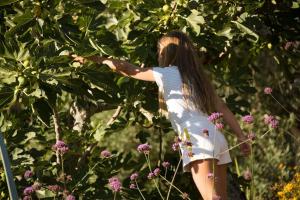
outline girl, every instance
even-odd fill
[[[223,114],[223,119],[231,128],[237,136],[239,141],[243,141],[247,139],[243,134],[241,129],[236,119],[233,114],[222,100],[216,95],[211,83],[204,72],[198,56],[190,40],[187,35],[180,31],[172,31],[159,39],[157,46],[159,67],[139,68],[125,61],[94,56],[86,58],[95,62],[108,65],[111,69],[124,75],[137,79],[147,81],[155,81],[159,88],[160,109],[163,113],[167,107],[167,112],[173,128],[180,135],[187,129],[192,147],[189,153],[183,144],[180,145],[182,154],[183,166],[183,170],[190,172],[196,185],[204,200],[218,199],[227,200],[227,165],[231,160],[228,149],[228,145],[224,135],[215,128],[214,124],[207,119],[209,114],[215,111]],[[249,154],[250,148],[249,144],[244,143],[240,146],[243,154]],[[85,58],[78,56],[74,56],[75,60],[83,63]]]

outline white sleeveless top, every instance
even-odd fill
[[[159,88],[159,90],[163,91],[163,96],[166,102],[167,107],[169,115],[169,119],[173,127],[178,133],[182,132],[184,127],[189,128],[194,122],[201,122],[201,127],[197,128],[208,128],[214,126],[212,123],[207,120],[208,116],[204,113],[196,109],[191,106],[187,107],[183,97],[182,88],[182,81],[180,73],[177,66],[170,66],[168,67],[153,67],[153,75],[156,82]]]

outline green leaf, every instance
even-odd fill
[[[254,43],[255,41],[256,43],[259,39],[259,36],[253,31],[247,27],[240,23],[236,21],[230,21],[235,24],[239,30],[246,34],[253,36],[255,39]]]
[[[55,197],[56,195],[55,193],[49,190],[45,189],[46,190],[38,190],[34,193],[36,194],[38,198],[42,199],[47,198]]]
[[[197,34],[198,36],[200,32],[200,24],[204,24],[205,22],[204,18],[202,17],[204,16],[199,15],[199,12],[197,10],[193,9],[191,11],[192,13],[186,18],[185,18],[188,23],[193,29]]]
[[[0,2],[0,6],[3,6],[11,4],[16,2],[20,0],[1,0]]]
[[[16,33],[17,31],[25,25],[30,22],[34,19],[34,15],[32,11],[31,13],[31,10],[26,10],[26,11],[23,15],[19,16],[14,19],[14,22],[18,24],[17,25],[11,28],[5,33],[5,37],[9,37]]]
[[[233,38],[234,34],[234,33],[231,32],[232,30],[230,26],[227,26],[225,27],[221,30],[216,33],[216,35],[221,36],[227,37],[227,38],[231,40]]]

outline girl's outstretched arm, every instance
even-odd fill
[[[152,70],[152,68],[148,67],[149,68],[144,68],[138,67],[126,61],[109,58],[107,58],[99,56],[94,56],[84,57],[73,55],[75,61],[80,61],[78,62],[85,63],[85,59],[90,60],[99,64],[105,64],[109,66],[112,70],[117,72],[125,76],[128,76],[137,79],[147,81],[155,81]]]

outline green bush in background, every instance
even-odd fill
[[[159,37],[173,29],[181,29],[189,34],[203,58],[206,68],[210,73],[219,94],[238,117],[250,113],[254,116],[255,121],[251,130],[259,136],[269,129],[263,122],[264,114],[276,115],[280,121],[280,127],[253,143],[253,160],[242,157],[236,148],[230,152],[234,161],[230,168],[229,185],[231,199],[276,199],[276,191],[271,189],[278,181],[290,181],[297,170],[293,167],[299,165],[299,105],[300,69],[299,48],[300,44],[299,1],[278,1],[274,0],[256,1],[247,0],[237,1],[220,1],[154,0],[150,1],[130,0],[75,0],[71,1],[53,0],[0,0],[0,121],[1,131],[5,137],[12,160],[12,168],[20,197],[25,189],[35,181],[43,184],[40,192],[34,195],[40,198],[52,198],[56,194],[45,189],[48,185],[64,185],[59,178],[61,171],[61,163],[52,147],[58,138],[63,140],[68,144],[70,151],[63,156],[65,173],[73,177],[67,184],[67,189],[80,199],[113,199],[113,194],[107,185],[108,179],[116,174],[121,179],[124,189],[117,197],[125,199],[140,199],[138,191],[129,189],[129,175],[135,171],[140,171],[143,191],[149,200],[159,198],[154,186],[146,178],[148,172],[144,158],[135,150],[138,144],[147,142],[152,145],[151,159],[154,166],[168,159],[174,168],[180,157],[170,149],[171,144],[175,135],[168,121],[159,117],[157,111],[157,89],[155,84],[135,80],[115,74],[106,67],[92,63],[81,65],[68,57],[71,52],[80,55],[109,55],[116,58],[125,59],[139,66],[157,66],[156,43]],[[199,195],[193,186],[191,176],[179,172],[175,180],[175,185],[188,193],[191,199],[196,199]],[[243,179],[243,171],[253,166],[253,197],[249,193],[250,182]],[[1,198],[8,199],[8,194],[2,168],[0,168],[1,178],[0,184]],[[101,159],[100,152],[105,149],[110,150],[114,156],[110,159]],[[35,173],[32,178],[26,180],[23,175],[26,170],[31,170]],[[265,86],[273,87],[272,96],[263,93]],[[225,132],[231,147],[236,143],[235,139]],[[173,189],[171,199],[181,199],[180,194]],[[167,185],[161,184],[162,191],[167,192]],[[246,132],[250,127],[244,127]]]

